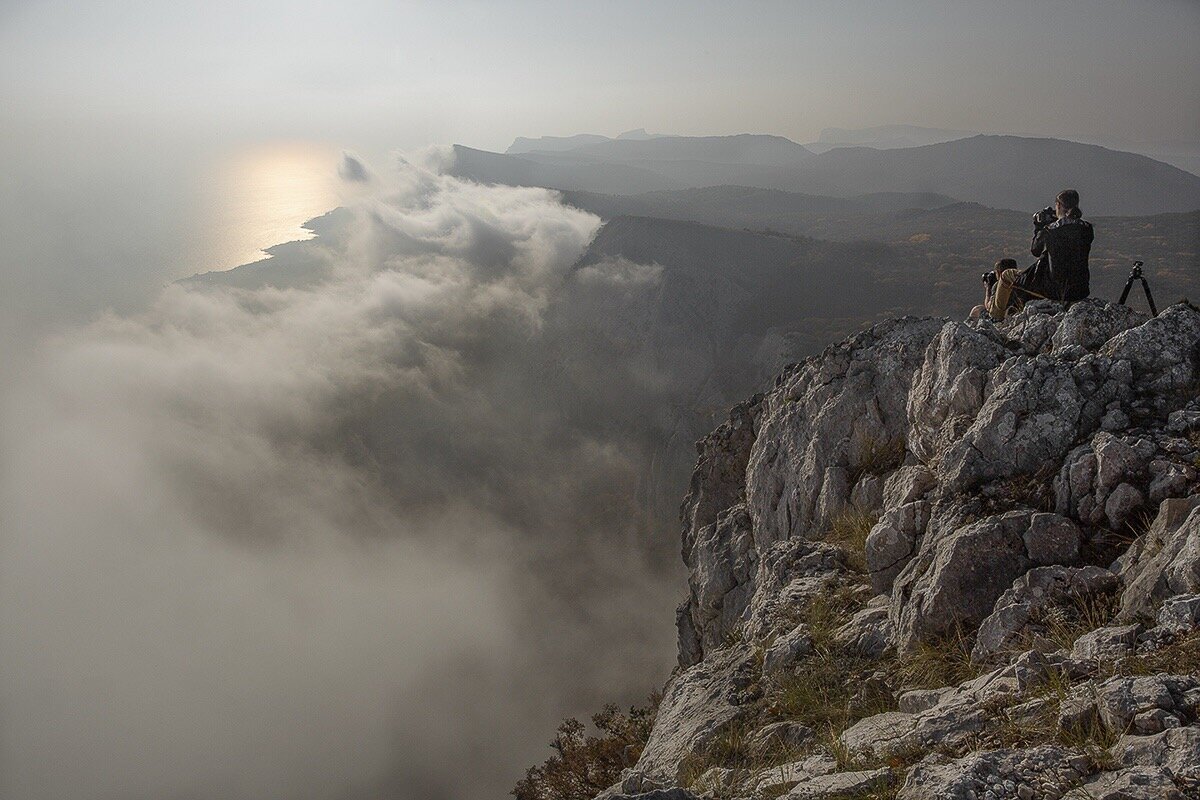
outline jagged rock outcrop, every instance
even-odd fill
[[[625,784],[655,788],[690,787],[720,798],[811,797],[871,791],[872,781],[895,780],[903,800],[1068,797],[1079,791],[1120,798],[1193,791],[1200,776],[1200,663],[1200,592],[1200,311],[1181,302],[1151,320],[1128,308],[1091,300],[1071,305],[1035,302],[1003,323],[907,318],[883,322],[783,372],[770,390],[732,409],[729,420],[698,444],[699,459],[683,509],[683,558],[689,569],[688,596],[678,611],[679,666],[667,687],[652,735]]]

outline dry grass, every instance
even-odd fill
[[[860,451],[858,460],[849,471],[850,486],[854,486],[864,475],[882,475],[898,467],[903,463],[907,448],[906,441],[902,436],[889,440],[872,438],[867,440]]]
[[[865,547],[867,538],[878,519],[878,515],[854,505],[845,508],[834,517],[830,524],[830,528],[824,540],[840,547],[844,551],[847,565],[858,573],[866,573],[867,569],[865,554]]]
[[[1015,507],[1026,507],[1041,511],[1054,511],[1056,502],[1053,484],[1057,471],[1053,466],[1046,466],[1033,473],[1018,475],[999,482],[997,494],[990,503],[998,509],[1009,510]]]
[[[1141,655],[1131,656],[1122,659],[1115,665],[1114,674],[1127,675],[1150,675],[1162,673],[1179,674],[1195,673],[1200,662],[1200,633],[1194,633],[1150,653]]]
[[[1042,631],[1041,635],[1051,641],[1060,648],[1069,650],[1080,635],[1109,624],[1115,616],[1118,609],[1118,600],[1116,595],[1086,593],[1081,595],[1073,595],[1068,598],[1066,603],[1055,606],[1042,614],[1031,619],[1031,623]]]
[[[919,643],[914,650],[904,655],[897,665],[897,675],[904,687],[916,689],[932,689],[956,685],[979,675],[982,669],[971,661],[972,639],[959,627],[939,640]]]
[[[859,588],[850,586],[816,597],[802,609],[798,619],[808,627],[815,653],[801,661],[793,672],[773,677],[764,687],[768,713],[775,718],[799,721],[815,730],[841,730],[859,719],[895,708],[895,699],[889,685],[874,676],[883,662],[865,658],[846,650],[835,641],[835,633],[863,603]]]

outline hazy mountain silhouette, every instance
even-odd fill
[[[500,184],[582,190],[616,194],[632,194],[663,189],[682,188],[687,184],[660,173],[627,164],[575,160],[556,162],[545,158],[534,160],[527,154],[517,156],[478,150],[454,144],[455,163],[448,171],[454,175],[487,184]]]
[[[816,155],[782,137],[665,137],[644,141],[608,140],[560,152],[531,152],[518,157],[456,147],[455,174],[486,183],[506,183],[625,195],[663,190],[730,185],[839,197],[879,193],[933,193],[994,207],[1030,211],[1047,205],[1060,188],[1071,186],[1080,190],[1087,214],[1140,215],[1200,209],[1200,177],[1142,155],[1056,139],[981,135],[937,144],[884,150],[864,147],[841,147]]]
[[[545,136],[533,138],[525,137],[517,137],[504,153],[509,154],[517,154],[535,151],[545,151],[550,152],[570,150],[584,145],[598,142],[609,141],[609,137],[593,134],[579,134],[565,137],[553,136]]]
[[[784,137],[768,135],[742,134],[731,136],[711,136],[701,137],[663,136],[644,139],[620,139],[584,144],[568,152],[580,158],[625,161],[700,161],[713,163],[755,165],[792,165],[812,154],[804,147]]]
[[[544,152],[560,152],[595,143],[612,141],[615,137],[593,134],[578,134],[571,136],[516,137],[513,143],[506,149],[505,154],[519,154],[539,151]],[[619,140],[645,140],[664,137],[668,134],[650,134],[643,128],[622,132],[614,139]]]
[[[935,144],[978,135],[976,131],[953,130],[906,125],[888,125],[858,129],[830,128],[823,129],[816,142],[804,146],[814,152],[824,152],[835,147],[854,146],[865,146],[880,149],[903,148]]]
[[[949,142],[905,149],[838,148],[809,158],[794,172],[799,186],[816,193],[849,194],[883,191],[933,191],[995,207],[1031,210],[1048,204],[1059,189],[1070,185],[1081,192],[1085,213],[1139,215],[1173,211],[1188,211],[1200,208],[1200,177],[1145,156],[1057,139],[981,135]]]

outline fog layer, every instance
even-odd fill
[[[543,751],[556,719],[612,697],[632,699],[661,681],[670,658],[669,611],[677,581],[659,575],[646,540],[653,514],[637,501],[652,434],[640,420],[663,388],[641,351],[598,338],[603,315],[627,293],[647,291],[657,279],[656,267],[616,262],[571,270],[599,226],[598,217],[565,206],[546,190],[480,186],[439,174],[433,152],[427,165],[405,162],[365,183],[366,165],[342,169],[365,193],[338,233],[306,245],[319,277],[292,289],[173,284],[141,314],[110,317],[45,342],[4,400],[0,582],[0,795],[13,798],[159,798],[496,797]]]

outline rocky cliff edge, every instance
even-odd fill
[[[917,800],[1200,798],[1200,310],[1181,302],[1152,320],[1124,307],[1089,299],[1069,307],[1037,302],[1003,323],[907,318],[883,322],[781,373],[770,390],[733,408],[727,421],[698,444],[698,460],[683,508],[682,556],[690,572],[687,598],[678,610],[679,666],[666,686],[652,731],[634,766],[600,798],[895,798]]]

